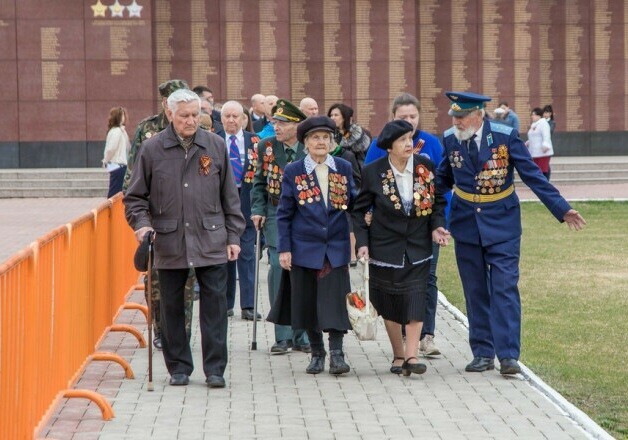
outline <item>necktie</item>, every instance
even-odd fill
[[[479,160],[478,158],[479,154],[477,144],[475,140],[476,135],[474,134],[470,139],[466,141],[469,154],[472,163],[476,170],[478,168],[478,164]]]
[[[241,161],[240,152],[238,147],[236,143],[236,136],[231,134],[230,138],[230,142],[229,155],[233,171],[236,184],[239,186],[241,185],[243,173],[243,167]]]
[[[294,150],[291,148],[286,148],[285,151],[286,153],[287,163],[291,163],[294,159]]]

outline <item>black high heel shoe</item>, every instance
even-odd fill
[[[410,376],[412,373],[417,374],[422,374],[426,372],[427,368],[425,364],[421,363],[411,363],[413,364],[408,363],[409,360],[414,359],[419,360],[415,357],[411,357],[406,359],[401,367],[403,376]]]
[[[394,365],[394,362],[397,360],[403,360],[405,361],[404,357],[394,357],[392,362],[393,364],[390,368],[390,372],[397,375],[402,374],[402,366],[398,366]]]

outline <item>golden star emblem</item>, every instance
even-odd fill
[[[113,17],[123,17],[123,14],[125,7],[121,5],[120,4],[118,0],[116,0],[114,4],[108,7],[110,8],[112,18]]]
[[[144,7],[137,4],[136,0],[133,0],[133,3],[128,6],[127,7],[127,8],[129,12],[129,17],[134,17],[141,18],[141,11]]]
[[[91,8],[93,11],[94,17],[105,17],[105,13],[107,9],[107,6],[103,5],[100,0],[98,0],[96,4],[91,6]]]

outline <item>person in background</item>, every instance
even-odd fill
[[[272,117],[276,109],[276,105],[278,100],[278,97],[274,95],[265,95],[264,106],[265,110],[266,118],[262,120],[255,121],[253,125],[255,131],[260,138],[271,137],[275,135],[275,132],[273,124],[273,119]]]
[[[252,123],[253,123],[259,120],[263,120],[262,127],[269,121],[266,120],[265,107],[264,103],[265,101],[265,96],[258,93],[251,96],[250,103],[250,114]]]
[[[379,314],[383,317],[393,352],[391,372],[408,376],[412,373],[421,374],[426,371],[426,366],[418,361],[417,356],[422,324],[426,310],[425,301],[427,294],[433,243],[447,245],[449,234],[445,227],[445,200],[434,186],[434,163],[424,155],[413,154],[414,146],[412,137],[416,127],[403,120],[394,120],[386,124],[377,140],[377,146],[389,154],[365,166],[362,176],[362,187],[354,206],[353,218],[358,250],[357,257],[369,259],[370,277],[370,298]],[[365,214],[373,209],[371,225],[366,225]],[[405,348],[402,336],[402,325],[406,326]]]
[[[109,173],[109,189],[107,199],[121,191],[127,167],[127,158],[130,148],[130,141],[125,129],[125,125],[128,117],[125,107],[114,107],[110,109],[108,124],[108,131],[106,139],[104,153],[102,162]]]
[[[327,115],[335,122],[337,129],[335,137],[336,143],[340,145],[343,149],[347,149],[353,152],[361,168],[368,150],[371,140],[369,136],[361,126],[352,121],[354,112],[352,108],[342,103],[335,103],[328,110]]]
[[[555,132],[556,123],[554,120],[554,114],[553,109],[551,104],[547,104],[543,109],[543,118],[546,119],[550,127],[550,133],[553,137],[554,130]]]
[[[548,181],[550,176],[550,167],[549,165],[553,150],[550,125],[543,116],[543,110],[538,107],[531,110],[531,118],[532,122],[528,131],[528,139],[525,143],[529,151],[532,158]]]
[[[504,112],[503,119],[503,123],[511,127],[519,133],[520,127],[520,121],[518,115],[511,109],[506,101],[501,101],[498,106],[503,109],[505,113]]]
[[[189,339],[185,336],[184,289],[191,269],[195,272],[200,286],[199,316],[201,335],[203,370],[209,388],[225,388],[224,372],[227,364],[227,303],[226,298],[227,262],[236,260],[240,251],[240,237],[245,227],[245,221],[240,210],[238,192],[223,138],[199,128],[200,98],[191,90],[178,90],[168,97],[167,110],[171,123],[166,129],[147,141],[138,158],[130,184],[124,199],[126,219],[135,232],[138,241],[142,241],[145,234],[154,231],[154,266],[158,269],[162,292],[161,310],[163,326],[162,342],[165,364],[171,376],[169,385],[185,387],[194,368]]]
[[[318,115],[319,109],[317,102],[313,98],[309,97],[304,97],[300,103],[299,108],[305,115],[309,117]]]
[[[256,154],[257,167],[254,174],[253,185],[251,192],[251,218],[257,230],[262,229],[268,250],[269,257],[268,286],[269,299],[272,306],[278,294],[282,271],[277,250],[278,242],[278,232],[276,214],[280,196],[284,171],[288,164],[305,157],[304,146],[297,138],[297,125],[307,118],[294,104],[285,99],[280,99],[275,106],[275,112],[272,116],[276,130],[275,136],[261,139],[258,143]],[[289,350],[309,353],[311,349],[306,332],[302,329],[293,329],[290,325],[275,325],[274,329],[275,337],[275,342],[270,350],[270,355],[279,355],[286,354]]]
[[[213,125],[213,120],[210,114],[203,111],[201,111],[201,113],[199,117],[199,126],[203,129],[210,132],[214,132]]]
[[[351,327],[347,312],[345,298],[351,290],[348,266],[350,260],[349,219],[346,214],[350,209],[356,193],[353,182],[351,165],[345,160],[332,157],[329,153],[334,147],[333,134],[336,128],[335,123],[327,116],[313,116],[298,124],[297,139],[307,148],[307,156],[286,166],[282,185],[281,196],[277,214],[279,262],[284,270],[279,294],[269,317],[271,321],[306,329],[312,350],[311,362],[306,369],[307,374],[318,374],[324,371],[326,354],[323,338],[323,331],[329,333],[330,374],[340,375],[351,371],[344,359],[343,344],[344,335]]]
[[[249,132],[249,133],[253,133],[252,122],[249,110],[243,107],[243,113],[242,117],[243,121],[242,122],[242,126],[243,130]]]
[[[522,372],[518,362],[520,351],[521,307],[518,285],[521,236],[522,230],[519,199],[514,189],[514,170],[558,220],[566,222],[571,229],[580,230],[586,223],[582,217],[544,177],[514,128],[485,119],[485,104],[491,97],[469,92],[445,92],[450,101],[449,113],[453,126],[444,132],[443,139],[445,154],[436,174],[436,187],[441,191],[454,190],[450,211],[449,226],[455,245],[455,254],[466,302],[469,325],[469,342],[474,359],[464,369],[468,372],[481,372],[494,369],[494,356],[499,358],[501,375],[512,375]]]
[[[213,120],[213,125],[216,132],[222,130],[221,119],[219,105],[215,103],[215,98],[212,90],[206,86],[200,85],[191,89],[203,100],[207,100],[211,109],[210,113]],[[201,102],[201,107],[203,111],[207,111],[203,107],[203,102]]]
[[[224,131],[215,133],[224,139],[227,147],[235,181],[240,199],[241,210],[246,221],[246,227],[240,238],[241,251],[237,260],[228,262],[227,267],[228,274],[227,287],[227,301],[228,315],[233,317],[237,282],[239,283],[241,318],[245,320],[254,320],[255,242],[256,236],[254,224],[251,219],[251,203],[250,192],[252,185],[252,181],[257,163],[255,159],[255,147],[260,138],[242,128],[244,110],[241,104],[236,101],[227,101],[221,109]],[[261,319],[261,315],[257,314],[257,319]]]
[[[440,141],[436,136],[419,129],[420,121],[420,102],[416,97],[408,93],[402,93],[393,100],[391,111],[392,120],[403,120],[410,123],[413,127],[412,141],[414,146],[413,153],[422,155],[430,159],[437,168],[443,158],[443,148]],[[436,313],[438,301],[437,270],[440,248],[437,243],[433,243],[427,294],[425,302],[426,309],[420,338],[419,353],[425,356],[437,356],[441,353],[434,340],[435,336]],[[372,142],[366,156],[365,165],[387,155],[387,151],[377,147],[377,137]],[[445,210],[446,220],[448,217],[451,198],[451,191],[444,193],[447,204]]]

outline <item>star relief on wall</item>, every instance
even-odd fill
[[[133,0],[133,3],[126,7],[129,12],[129,17],[134,17],[141,18],[141,12],[143,8],[143,6],[138,5],[136,1],[137,0]]]
[[[111,12],[111,17],[123,17],[123,12],[124,14],[125,7],[120,4],[118,0],[116,0],[114,4],[110,6],[109,7],[109,8]]]
[[[93,18],[100,17],[105,18],[107,9],[109,9],[111,14],[111,18],[123,18],[125,9],[127,9],[129,18],[135,17],[137,18],[141,18],[141,12],[144,6],[138,5],[137,0],[133,0],[133,2],[127,6],[122,5],[119,0],[115,0],[113,4],[108,6],[103,4],[101,0],[97,0],[97,2],[90,6],[93,11]]]
[[[105,13],[107,9],[107,6],[103,5],[100,0],[98,0],[96,4],[91,6],[91,8],[93,11],[94,17],[105,17]]]

